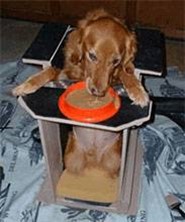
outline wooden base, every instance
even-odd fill
[[[140,142],[138,138],[137,130],[131,130],[128,141],[123,148],[122,152],[125,157],[125,161],[122,161],[122,166],[120,172],[120,176],[118,179],[118,188],[116,196],[116,200],[106,205],[105,201],[110,199],[114,199],[116,191],[116,182],[114,182],[114,190],[112,186],[111,194],[102,195],[101,200],[105,202],[97,204],[88,203],[91,198],[92,201],[92,197],[88,196],[93,191],[88,189],[91,187],[84,183],[82,187],[86,186],[87,190],[86,195],[86,199],[82,202],[82,196],[76,197],[74,191],[70,187],[66,193],[62,193],[65,191],[66,192],[63,188],[60,191],[61,182],[63,179],[64,184],[61,186],[64,187],[68,186],[66,181],[70,181],[70,178],[66,178],[70,175],[66,175],[64,170],[64,174],[61,172],[56,184],[52,183],[48,175],[42,187],[38,196],[38,200],[48,203],[61,204],[65,206],[81,208],[112,212],[131,215],[135,215],[137,212],[138,204],[140,189],[140,180],[142,161],[142,147]],[[92,175],[88,175],[87,174],[88,178],[95,174],[96,169],[91,172],[88,172]],[[80,184],[85,179],[82,176]],[[82,191],[79,190],[75,192],[79,194]],[[102,172],[99,172],[99,177],[101,176]],[[107,186],[103,188],[107,190]],[[100,183],[98,180],[98,186]],[[78,188],[81,186],[78,184]],[[57,190],[57,196],[56,193],[56,188]],[[106,178],[104,174],[104,179]]]
[[[65,169],[61,176],[57,185],[56,191],[56,195],[59,197],[67,198],[85,201],[89,201],[105,203],[111,203],[116,201],[117,199],[118,187],[118,177],[116,178],[110,178],[103,170],[96,168],[92,168],[88,169],[85,169],[85,170],[82,175],[76,175],[71,173],[66,170]]]

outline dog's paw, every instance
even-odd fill
[[[147,93],[144,89],[143,87],[136,87],[138,88],[133,88],[133,89],[128,91],[129,98],[132,100],[134,105],[138,105],[143,108],[144,107],[148,105],[149,101],[149,97]]]
[[[25,82],[27,83],[24,83],[18,86],[12,90],[13,97],[14,96],[24,96],[24,95],[32,93],[36,91],[37,89],[37,87],[33,87],[29,82]]]

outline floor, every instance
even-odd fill
[[[37,34],[42,24],[10,19],[1,19],[1,49],[0,58],[1,62],[5,62],[15,60],[19,58],[21,58],[22,55],[33,40]],[[185,41],[166,40],[167,64],[169,66],[177,66],[182,72],[185,76]]]

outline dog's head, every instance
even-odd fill
[[[129,62],[133,60],[136,50],[136,42],[134,34],[130,32],[127,28],[121,21],[102,10],[98,10],[88,14],[85,19],[79,21],[78,27],[74,33],[78,38],[77,45],[76,49],[79,49],[73,54],[73,58],[77,58],[82,64],[82,68],[84,72],[85,77],[88,91],[92,94],[98,96],[104,96],[105,93],[112,80],[113,76],[117,71],[121,67],[126,67]]]

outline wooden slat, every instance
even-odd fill
[[[38,120],[39,126],[39,130],[41,135],[41,139],[46,165],[48,176],[49,186],[51,187],[50,191],[50,195],[53,199],[50,201],[55,201],[55,189],[57,184],[63,168],[62,157],[61,147],[60,140],[60,135],[59,124],[57,123],[53,123],[53,122]]]

